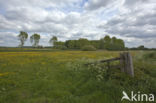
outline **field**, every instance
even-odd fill
[[[124,89],[129,95],[131,91],[145,93],[149,94],[150,92],[156,96],[156,51],[130,51],[133,56],[134,65],[135,77],[133,78],[123,73],[117,68],[113,68],[109,71],[104,64],[94,65],[88,67],[83,64],[90,62],[98,60],[110,58],[119,56],[119,51],[115,52],[116,51],[43,51],[24,51],[20,52],[12,51],[1,51],[0,54],[0,103],[121,103],[121,102],[122,92]],[[115,62],[110,65],[117,65],[119,62]],[[122,103],[129,103],[129,101],[124,100]]]

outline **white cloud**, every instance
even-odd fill
[[[121,38],[125,41],[127,46],[137,46],[143,44],[149,47],[155,47],[156,36],[155,31],[156,33],[156,4],[155,0],[114,0],[116,1],[110,0],[87,0],[89,1],[83,0],[23,0],[0,0],[0,45],[9,46],[17,46],[19,42],[17,40],[17,33],[21,30],[28,32],[30,37],[33,33],[37,33],[41,34],[41,40],[40,44],[44,45],[48,45],[48,41],[52,35],[56,35],[59,39],[59,40],[76,39],[84,37],[90,39],[99,39],[107,34],[111,36],[116,36]],[[29,40],[26,43],[26,45],[30,45]],[[13,43],[8,42],[9,40]],[[147,39],[149,41],[147,44]]]

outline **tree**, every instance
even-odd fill
[[[100,40],[100,47],[101,49],[105,49],[109,50],[111,45],[111,39],[107,34],[105,37]]]
[[[76,48],[81,49],[83,46],[88,45],[89,45],[90,41],[89,43],[88,39],[84,38],[79,38],[81,39],[77,40],[75,46],[76,44]]]
[[[65,46],[65,42],[60,41],[56,41],[54,46]]]
[[[94,46],[97,50],[98,49],[100,48],[100,40],[90,40],[89,43],[90,41],[90,45]]]
[[[110,49],[111,45],[111,39],[107,34],[104,38],[104,48],[108,50]]]
[[[79,40],[68,40],[65,42],[65,46],[70,49],[81,49],[83,46],[88,45],[90,44],[89,40],[88,40],[84,38],[80,38]]]
[[[77,40],[68,40],[65,42],[65,46],[70,49],[75,49],[76,47],[75,48],[76,44],[75,45],[76,41]]]
[[[30,37],[30,41],[33,45],[33,46],[37,47],[39,43],[40,37],[40,35],[35,33],[36,34],[34,34]]]
[[[56,41],[53,46],[53,48],[60,49],[67,49],[66,45],[65,47],[65,42],[60,41]]]
[[[143,46],[145,45],[141,45],[136,48],[139,50],[146,50],[148,49]]]
[[[118,48],[118,39],[116,37],[112,37],[111,41],[111,45],[110,50],[117,50]]]
[[[125,49],[125,45],[123,40],[121,39],[117,39],[118,49],[116,50],[124,50]]]
[[[22,47],[23,47],[24,44],[28,37],[28,34],[26,32],[22,31],[21,30],[19,35],[18,36],[18,40],[19,38],[20,42],[19,46]]]
[[[49,41],[50,44],[54,46],[57,41],[57,37],[55,36],[53,36]]]
[[[125,46],[124,41],[122,39],[118,39],[115,37],[110,38],[107,34],[105,37],[100,40],[100,49],[113,50],[124,50]]]

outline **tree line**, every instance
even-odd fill
[[[125,45],[123,40],[121,39],[115,38],[117,37],[112,37],[112,38],[108,35],[106,35],[106,36],[102,38],[99,40],[89,40],[85,38],[80,38],[77,40],[67,40],[64,42],[62,41],[58,41],[58,38],[55,36],[51,37],[49,41],[49,42],[52,46],[53,48],[60,49],[81,49],[88,50],[86,49],[94,50],[98,49],[113,50],[123,50],[125,49]],[[30,41],[33,47],[39,47],[40,35],[36,33],[35,33],[30,37]],[[25,31],[20,31],[20,32],[18,36],[19,42],[20,40],[20,45],[18,46],[23,47],[25,42],[28,38],[28,33],[24,32]]]

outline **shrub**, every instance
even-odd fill
[[[146,53],[142,56],[146,59],[156,59],[156,52],[148,52],[150,53]]]
[[[38,45],[37,48],[45,48],[41,45]]]
[[[59,46],[54,46],[55,49],[59,49],[66,50],[68,48],[66,46],[58,45]]]
[[[91,45],[87,45],[81,48],[83,49],[81,50],[86,51],[95,51],[97,49],[93,46]]]

